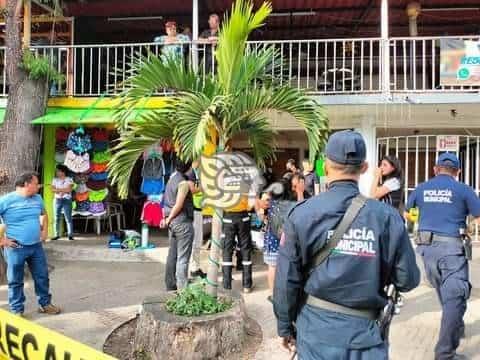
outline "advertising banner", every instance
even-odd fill
[[[453,39],[440,39],[441,52],[440,67],[440,82],[442,86],[480,86],[480,41]]]

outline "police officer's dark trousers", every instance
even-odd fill
[[[427,277],[429,281],[436,290],[442,307],[442,316],[440,332],[438,342],[435,348],[435,359],[440,360],[453,359],[456,350],[459,345],[464,329],[463,317],[465,313],[467,305],[467,300],[470,295],[471,286],[469,282],[468,263],[464,254],[463,246],[459,240],[457,241],[445,242],[433,241],[431,245],[422,245],[417,248],[423,258]]]
[[[233,265],[232,260],[236,242],[235,239],[237,237],[241,255],[242,256],[243,274],[243,288],[252,288],[252,265],[251,256],[253,248],[251,239],[250,218],[248,212],[225,212],[223,220],[223,231],[224,235],[223,250],[223,260],[222,264],[223,280],[223,285],[225,289],[232,289],[232,271]]]

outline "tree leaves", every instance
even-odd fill
[[[111,163],[110,172],[113,182],[118,184],[120,197],[127,196],[131,170],[145,148],[163,138],[173,139],[179,158],[190,160],[198,158],[203,153],[213,129],[221,146],[230,145],[237,137],[246,136],[258,165],[263,165],[266,160],[274,158],[276,133],[268,116],[277,113],[289,113],[305,131],[309,142],[310,158],[312,162],[326,142],[328,131],[328,120],[324,109],[314,99],[309,97],[302,91],[286,86],[280,86],[276,80],[277,73],[274,65],[279,66],[278,53],[269,45],[247,46],[247,38],[251,31],[262,25],[271,10],[271,3],[265,3],[254,13],[251,0],[237,0],[233,5],[231,14],[221,29],[216,54],[218,72],[215,76],[198,72],[176,58],[159,58],[150,53],[146,55],[137,54],[131,76],[125,83],[126,90],[119,96],[119,103],[115,115],[115,120],[121,136]],[[174,94],[165,99],[165,106],[160,109],[145,109],[146,101],[163,89],[167,89]],[[136,119],[132,125],[131,118]]]

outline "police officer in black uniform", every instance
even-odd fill
[[[409,197],[406,210],[417,207],[420,215],[419,222],[419,232],[416,241],[419,245],[417,249],[423,259],[428,280],[436,290],[440,302],[442,306],[442,316],[440,332],[438,342],[435,348],[435,360],[455,359],[461,336],[465,333],[463,319],[471,289],[469,280],[468,267],[462,236],[466,228],[466,217],[470,214],[480,221],[480,200],[470,187],[456,180],[459,170],[459,159],[452,153],[445,153],[440,155],[434,170],[436,177],[418,186]],[[410,219],[408,211],[405,216]]]
[[[285,245],[280,247],[274,292],[274,310],[277,318],[279,336],[283,338],[283,346],[290,349],[296,344],[299,359],[305,360],[358,359],[388,359],[388,347],[376,322],[376,317],[387,301],[384,289],[387,284],[394,284],[398,291],[405,292],[417,287],[420,277],[413,249],[400,214],[395,209],[373,199],[368,200],[325,260],[319,265],[312,268],[312,262],[315,256],[328,242],[352,202],[359,194],[358,182],[360,175],[367,170],[365,142],[359,133],[349,130],[335,133],[330,137],[326,149],[326,174],[329,187],[328,191],[298,204],[290,212],[284,224]]]

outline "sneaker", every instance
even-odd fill
[[[248,294],[252,292],[253,290],[253,286],[249,288],[243,288],[243,292],[246,294]]]
[[[200,269],[197,270],[192,272],[190,272],[190,276],[193,277],[199,277],[203,279],[207,277],[207,274],[205,273]]]
[[[68,240],[71,241],[75,240],[74,239],[74,237],[72,236],[68,236]]]
[[[61,313],[61,309],[58,307],[52,304],[49,304],[45,306],[40,306],[38,310],[39,313],[50,315],[56,315]]]
[[[60,239],[60,236],[54,236],[56,237],[52,237],[51,240],[51,241],[55,241]]]

